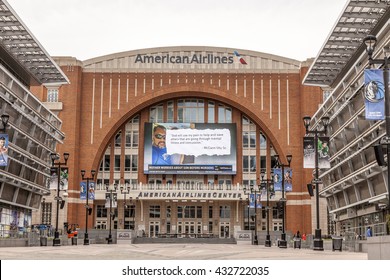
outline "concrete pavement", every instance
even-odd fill
[[[246,244],[158,244],[93,244],[89,245],[65,246],[54,247],[52,246],[32,247],[4,247],[0,248],[0,259],[3,260],[254,260],[258,259],[271,260],[368,260],[367,253],[357,252],[323,250],[325,251],[315,251],[311,249],[295,249],[291,248],[283,249],[274,246],[269,248],[262,245],[257,246]]]

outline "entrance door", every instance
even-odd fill
[[[160,222],[156,221],[158,222],[150,222],[149,225],[149,237],[157,237],[158,233],[159,235],[160,226]]]
[[[220,227],[219,234],[220,238],[229,238],[230,234],[230,223],[228,222],[222,222],[220,223]]]

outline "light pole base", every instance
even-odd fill
[[[324,249],[323,244],[323,240],[321,239],[316,239],[316,237],[313,241],[313,250],[318,251],[323,251]]]
[[[258,245],[258,242],[257,235],[255,235],[253,245]]]
[[[287,241],[285,240],[279,240],[278,243],[278,247],[281,248],[287,248]]]
[[[60,238],[54,238],[53,241],[53,246],[61,246],[61,242]]]
[[[323,241],[321,237],[321,229],[315,229],[315,236],[313,242],[313,250],[319,251],[323,251],[324,249],[323,245]]]
[[[271,243],[270,237],[268,234],[266,237],[265,243],[265,247],[271,247],[272,245],[272,241]]]
[[[281,240],[278,241],[278,247],[281,248],[287,248],[286,233],[282,233],[281,236]]]
[[[106,238],[108,243],[106,244],[112,244],[112,237],[110,234],[108,238]]]
[[[85,232],[84,237],[84,245],[89,245],[89,237],[87,232]]]

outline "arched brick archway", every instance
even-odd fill
[[[157,103],[176,98],[184,98],[188,97],[205,98],[212,100],[218,101],[234,108],[250,118],[265,134],[270,141],[277,152],[278,152],[283,159],[288,152],[281,148],[284,146],[279,142],[282,138],[279,134],[273,132],[278,131],[276,122],[269,119],[266,113],[259,110],[255,105],[248,107],[243,106],[238,97],[225,97],[222,91],[216,92],[215,90],[205,91],[191,89],[187,91],[182,91],[156,92],[156,94],[152,96],[145,96],[139,99],[137,103],[126,112],[112,118],[110,122],[104,128],[103,126],[102,131],[107,131],[104,137],[99,138],[99,142],[95,142],[94,146],[98,148],[90,154],[95,155],[91,163],[91,169],[95,168],[97,170],[109,141],[113,138],[120,127],[130,119],[136,115],[141,111]]]

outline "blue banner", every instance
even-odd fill
[[[284,178],[284,188],[285,192],[291,192],[292,190],[292,169],[288,168],[284,168],[284,174],[282,174],[282,169],[280,168],[274,168],[274,191],[282,191],[282,181]]]
[[[364,69],[364,88],[365,110],[365,116],[367,120],[384,120],[385,115],[384,112],[384,101],[385,93],[383,77],[383,69]]]
[[[255,199],[255,194],[253,193],[252,192],[249,196],[250,204],[249,202],[249,207],[251,208],[255,208],[256,205],[256,208],[262,208],[261,198],[261,194],[260,193],[256,193],[256,197]]]
[[[87,183],[85,182],[80,182],[80,200],[86,200],[87,186],[86,188]],[[95,183],[93,182],[89,182],[88,195],[88,199],[90,200],[94,200],[95,198]]]
[[[8,134],[0,134],[0,166],[7,166],[8,164],[8,145],[9,139]]]

